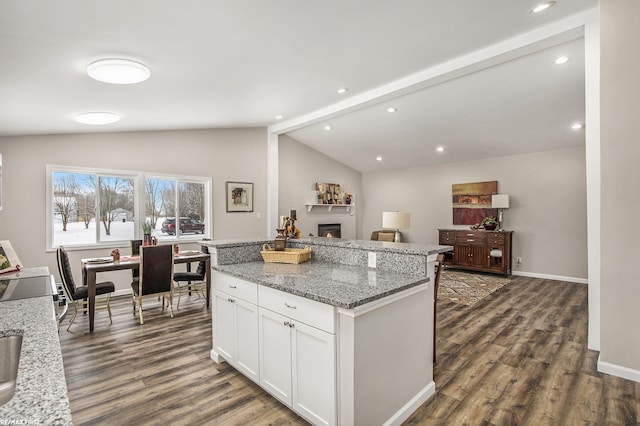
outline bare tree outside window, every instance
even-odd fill
[[[204,219],[204,200],[205,196],[204,185],[200,183],[184,182],[180,182],[180,216],[189,217],[193,219],[202,220]]]
[[[175,181],[153,178],[147,178],[145,181],[145,206],[146,220],[149,220],[153,229],[157,229],[156,226],[158,221],[161,216],[165,216],[174,215],[175,193]],[[171,200],[172,195],[174,199]]]
[[[62,174],[55,179],[54,180],[54,214],[60,217],[62,224],[62,231],[66,233],[68,222],[76,220],[78,211],[77,197],[80,193],[80,184],[74,174]]]
[[[133,179],[129,178],[99,176],[99,183],[100,190],[99,195],[99,203],[100,221],[102,222],[106,236],[111,236],[111,226],[116,217],[124,212],[133,211]]]
[[[95,215],[95,195],[84,190],[77,198],[79,219],[84,223],[85,229],[89,229],[90,224]]]

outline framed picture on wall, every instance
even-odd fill
[[[226,212],[253,212],[253,183],[239,182],[226,182]]]

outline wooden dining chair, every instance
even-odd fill
[[[62,245],[57,250],[57,262],[60,275],[67,298],[73,305],[74,311],[67,329],[67,332],[75,320],[79,312],[84,313],[88,313],[88,303],[86,300],[88,296],[88,286],[84,285],[80,286],[76,286],[72,273],[68,254]],[[105,308],[108,312],[110,322],[112,325],[112,317],[110,307],[110,294],[115,291],[115,287],[114,283],[110,281],[96,283],[96,296],[101,295],[106,295],[106,298],[95,298],[96,308]]]
[[[133,279],[131,284],[132,288],[133,314],[135,315],[137,305],[140,322],[140,324],[144,324],[142,304],[142,298],[151,295],[157,295],[162,296],[162,310],[164,310],[165,304],[165,299],[168,300],[170,315],[173,319],[172,301],[173,293],[173,245],[157,245],[155,246],[144,246],[140,248],[140,262],[139,277]]]
[[[182,293],[187,292],[190,296],[192,291],[197,293],[199,298],[201,296],[206,299],[205,290],[206,292],[206,278],[207,268],[206,261],[199,261],[198,266],[195,272],[188,271],[184,272],[174,272],[174,292],[177,292],[178,296],[177,308],[179,309],[180,302]],[[201,248],[201,252],[209,254],[208,247],[203,245]]]
[[[441,253],[437,255],[437,264],[435,273],[434,284],[434,299],[433,334],[433,363],[436,364],[436,328],[437,306],[438,290],[440,277],[443,269],[444,259],[444,254]]]
[[[131,252],[131,256],[138,256],[140,253],[140,247],[142,246],[143,240],[139,239],[135,240],[131,240],[130,243]],[[132,279],[135,280],[139,275],[139,269],[133,269],[131,270],[132,274]]]

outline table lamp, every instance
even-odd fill
[[[509,195],[507,194],[492,194],[492,208],[495,208],[499,209],[498,220],[498,230],[502,232],[503,213],[502,209],[509,208],[510,204]]]
[[[382,225],[383,228],[390,228],[396,230],[394,238],[394,242],[401,242],[402,238],[399,229],[406,229],[410,228],[410,212],[397,212],[383,212],[383,216]]]

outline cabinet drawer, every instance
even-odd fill
[[[244,300],[253,304],[257,304],[258,295],[257,284],[253,283],[231,276],[225,274],[218,271],[212,271],[212,286],[214,290],[217,290]]]
[[[491,243],[495,243],[500,242],[500,243],[504,242],[504,234],[502,233],[497,232],[493,232],[491,233],[487,233],[486,238],[487,236],[487,240]]]
[[[476,233],[458,233],[456,237],[456,243],[461,244],[485,244],[487,240],[485,235]]]
[[[455,243],[456,239],[455,235],[442,235],[441,233],[439,240],[439,244],[444,245],[452,245]]]
[[[325,331],[335,335],[334,307],[328,305],[298,296],[263,286],[259,286],[258,290],[259,306]]]
[[[440,230],[439,232],[440,238],[455,238],[456,232],[455,230]]]

